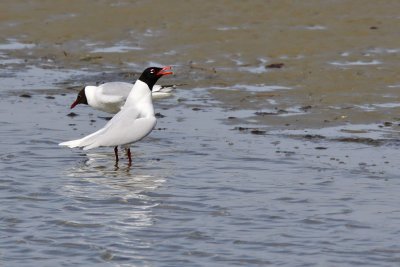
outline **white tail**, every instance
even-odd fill
[[[80,139],[73,140],[60,143],[59,145],[62,146],[66,146],[70,148],[81,147],[85,147],[84,150],[90,149],[93,148],[98,147],[97,143],[95,144],[94,145],[97,136],[102,134],[105,130],[109,124],[107,123],[105,127],[87,136]]]

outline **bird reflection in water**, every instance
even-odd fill
[[[78,165],[66,170],[65,174],[69,177],[64,184],[61,191],[63,195],[72,200],[71,202],[72,210],[82,210],[82,212],[77,212],[75,221],[79,223],[96,220],[101,224],[108,225],[110,222],[115,223],[125,228],[126,230],[147,227],[153,224],[153,208],[159,205],[160,199],[156,198],[153,193],[165,182],[165,169],[157,168],[146,168],[152,164],[145,161],[141,166],[140,163],[135,163],[135,169],[128,165],[123,167],[111,167],[110,160],[114,159],[108,154],[92,153],[87,155],[88,159]]]

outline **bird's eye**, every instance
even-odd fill
[[[150,72],[151,73],[153,74],[154,73],[154,69],[151,69]]]

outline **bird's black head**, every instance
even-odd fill
[[[156,67],[150,67],[144,70],[139,79],[140,80],[144,82],[149,86],[149,87],[151,91],[154,85],[158,80],[160,78],[165,75],[173,74],[173,72],[171,70],[171,66],[167,66],[162,68]]]
[[[72,109],[73,108],[77,105],[80,104],[84,104],[88,105],[87,98],[85,92],[85,88],[83,88],[78,94],[76,99],[73,104],[72,104],[70,108]]]

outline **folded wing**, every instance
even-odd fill
[[[153,116],[142,117],[139,111],[133,107],[126,107],[118,113],[101,129],[81,139],[60,143],[61,146],[76,147],[83,147],[85,150],[102,146],[114,146],[128,144],[136,142],[148,135],[154,127],[156,123],[156,118]]]

